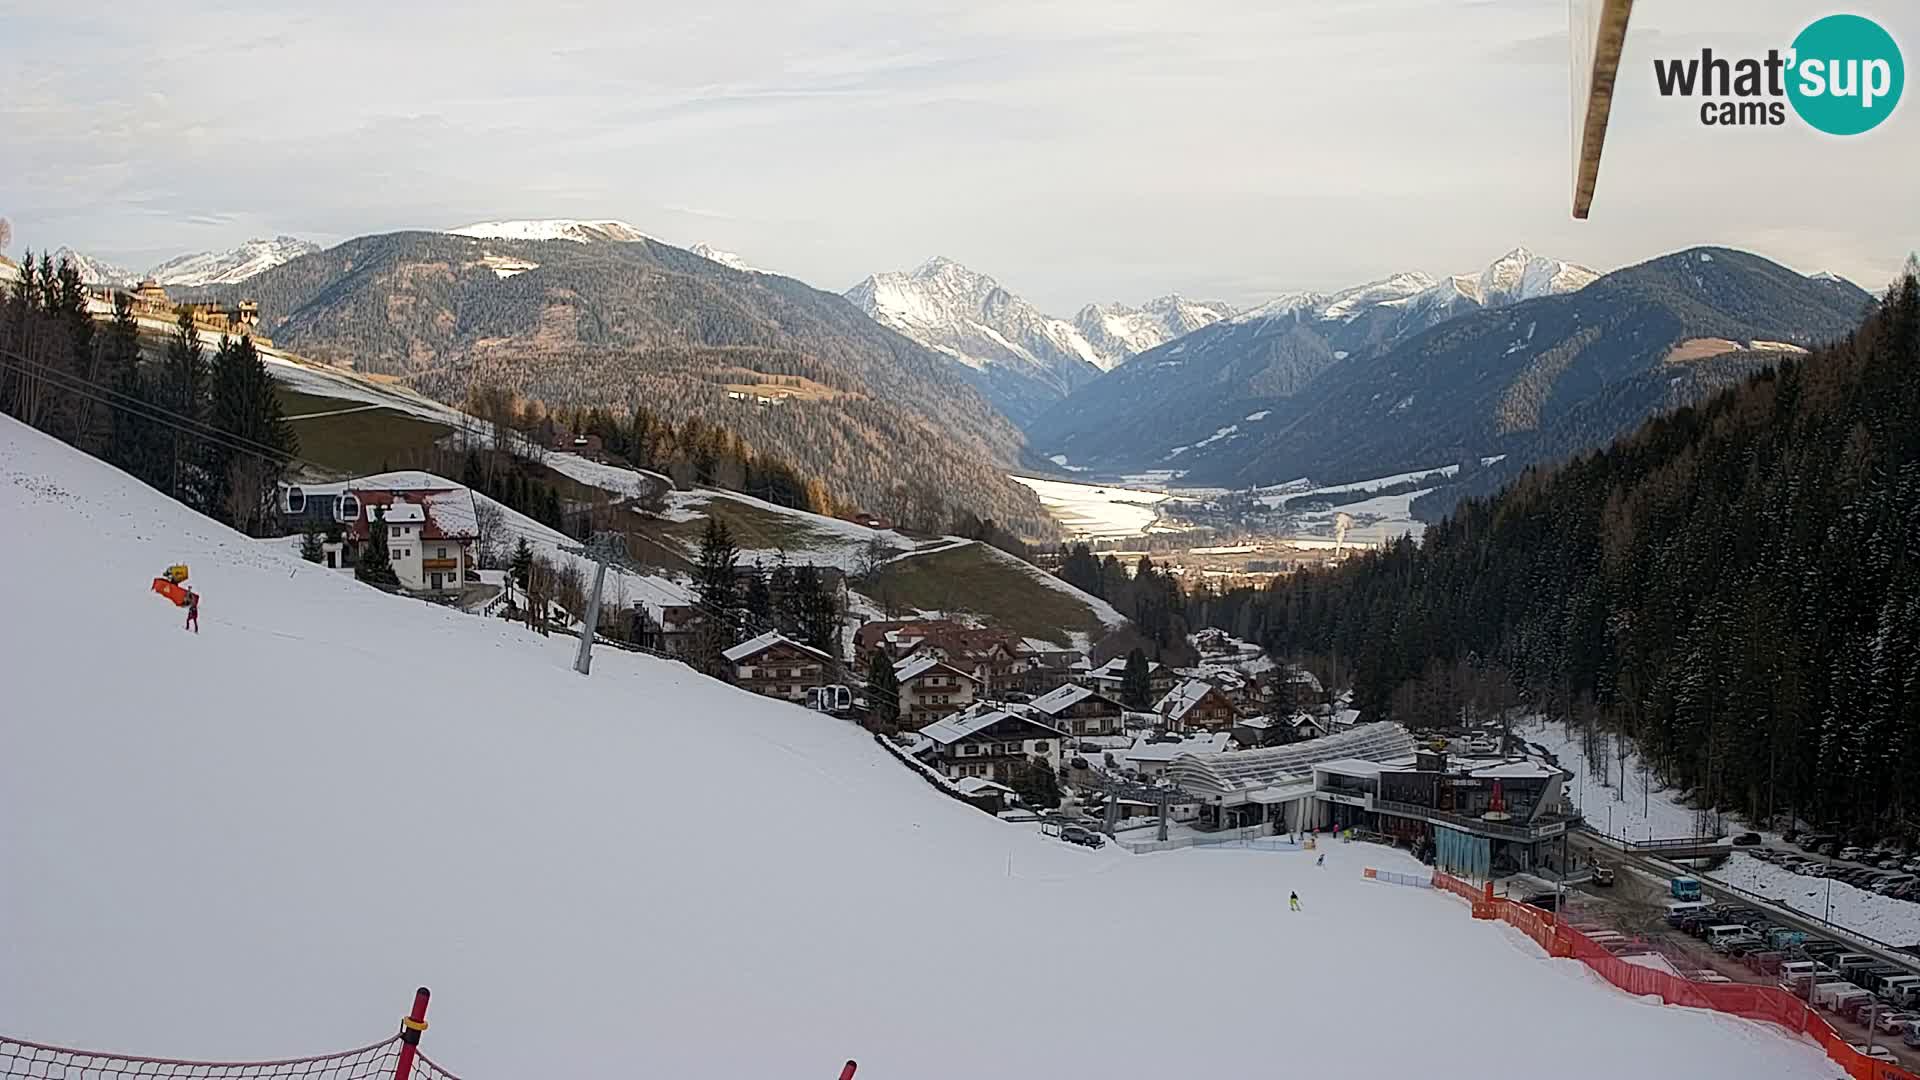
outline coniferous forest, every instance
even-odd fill
[[[98,324],[88,310],[88,293],[73,265],[27,254],[13,289],[0,300],[0,407],[9,415],[107,461],[204,514],[252,535],[266,535],[278,522],[272,508],[277,483],[298,451],[298,439],[284,419],[271,379],[250,338],[204,340],[184,310],[158,361],[145,360],[127,295],[117,294],[113,318]]]
[[[1278,655],[1335,659],[1352,677],[1358,705],[1412,725],[1449,726],[1492,679],[1509,702],[1636,739],[1662,780],[1691,789],[1706,803],[1763,820],[1780,814],[1873,836],[1920,834],[1920,289],[1910,272],[1848,337],[1759,374],[1701,404],[1654,419],[1627,437],[1551,469],[1531,469],[1500,495],[1468,500],[1416,544],[1406,540],[1327,569],[1280,578],[1267,590],[1188,598],[1199,618],[1264,640]]]

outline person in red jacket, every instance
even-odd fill
[[[187,607],[186,628],[197,634],[198,630],[199,597],[196,591],[190,588],[187,591]]]

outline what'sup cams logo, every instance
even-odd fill
[[[1904,68],[1899,48],[1891,35],[1876,22],[1858,15],[1838,14],[1818,19],[1800,32],[1786,51],[1771,48],[1764,57],[1728,58],[1704,47],[1699,57],[1654,60],[1655,83],[1662,97],[1700,98],[1699,121],[1706,126],[1778,126],[1786,123],[1787,107],[1813,128],[1831,135],[1858,135],[1877,127],[1896,109],[1904,85]]]

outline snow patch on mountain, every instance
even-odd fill
[[[320,251],[320,245],[303,239],[283,235],[271,239],[255,238],[225,252],[204,252],[176,257],[153,267],[147,276],[164,286],[194,287],[237,283],[302,256]]]
[[[1233,317],[1234,323],[1254,323],[1284,318],[1313,319],[1325,322],[1352,322],[1379,306],[1411,313],[1430,325],[1476,308],[1495,308],[1535,298],[1574,292],[1595,280],[1600,274],[1586,267],[1538,255],[1519,246],[1476,273],[1450,275],[1438,280],[1421,271],[1407,271],[1330,294],[1311,292],[1290,292]]]
[[[694,254],[741,272],[756,273],[767,273],[767,271],[749,264],[739,254],[716,248],[703,242],[692,245],[688,250]]]
[[[630,224],[621,220],[532,219],[479,222],[447,230],[449,234],[488,239],[521,240],[560,240],[580,243],[629,242],[655,239]]]

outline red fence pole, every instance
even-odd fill
[[[857,1069],[857,1062],[853,1060],[848,1060],[845,1064],[838,1080],[853,1080]]]
[[[414,1061],[418,1052],[417,1048],[421,1033],[428,1027],[425,1017],[431,992],[425,987],[419,987],[416,992],[411,1012],[403,1021],[400,1036],[402,1043],[393,1080],[409,1080]]]

